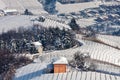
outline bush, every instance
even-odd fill
[[[71,60],[69,64],[71,65],[69,66],[75,67],[73,68],[78,68],[82,70],[86,70],[84,69],[88,70],[87,69],[85,65],[85,60],[89,58],[90,60],[90,58],[89,54],[78,52],[77,51],[74,55],[72,62]]]

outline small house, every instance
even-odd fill
[[[43,52],[43,47],[41,43],[37,41],[38,42],[32,42],[32,43],[38,51],[39,54],[41,55]]]
[[[54,65],[54,73],[65,73],[67,70],[68,61],[67,60],[65,57],[62,57],[53,63]]]

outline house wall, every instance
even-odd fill
[[[43,52],[43,47],[42,46],[38,48],[38,51],[41,56]]]
[[[66,71],[66,64],[54,64],[54,73],[65,73]]]

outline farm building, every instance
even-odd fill
[[[65,73],[67,70],[67,66],[68,62],[66,58],[65,57],[61,57],[61,58],[53,63],[54,65],[54,73]]]
[[[20,13],[15,9],[5,9],[7,10],[3,10],[5,15],[18,15]]]

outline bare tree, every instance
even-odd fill
[[[90,57],[88,53],[82,53],[78,51],[78,52],[75,53],[73,59],[74,60],[71,60],[69,64],[73,67],[76,68],[78,68],[82,70],[86,70],[85,61],[85,59],[91,58]]]

